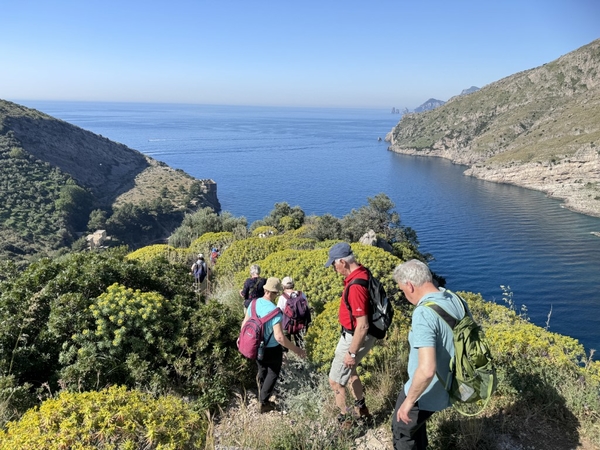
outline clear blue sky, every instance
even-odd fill
[[[0,8],[0,98],[10,100],[71,100],[296,106],[414,108],[431,97],[446,100],[473,85],[480,87],[522,70],[534,68],[600,38],[600,0],[448,0],[278,1],[198,0],[194,1],[112,0],[6,0]]]

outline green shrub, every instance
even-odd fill
[[[167,384],[165,366],[171,357],[175,343],[172,339],[176,335],[178,320],[175,308],[159,293],[134,290],[115,283],[93,303],[89,307],[94,320],[92,326],[83,328],[73,336],[71,345],[65,344],[61,358],[61,362],[68,364],[62,371],[64,383],[90,389],[110,383],[126,384],[131,386],[135,383],[147,385],[153,384],[163,387]]]
[[[499,382],[497,400],[503,407],[513,411],[516,421],[505,426],[518,430],[520,426],[518,410],[523,409],[522,413],[526,415],[533,411],[536,415],[540,410],[544,410],[544,420],[563,423],[567,417],[577,416],[583,434],[590,436],[592,441],[600,443],[598,437],[600,414],[600,365],[585,354],[584,348],[576,339],[554,333],[533,324],[519,315],[512,309],[486,301],[478,294],[460,292],[462,296],[468,301],[470,309],[485,330],[495,361]]]
[[[518,315],[515,311],[500,305],[486,301],[478,294],[459,292],[468,303],[470,309],[474,316],[486,330],[486,334],[498,365],[502,367],[521,365],[524,357],[529,361],[528,365],[537,370],[547,367],[553,367],[581,375],[587,360],[584,348],[576,339],[551,332],[533,324]]]
[[[192,242],[188,250],[188,255],[193,255],[194,257],[199,253],[204,253],[207,260],[212,248],[215,247],[222,251],[230,246],[235,241],[234,232],[224,231],[222,232],[213,232],[205,233],[201,236]]]
[[[256,365],[254,361],[244,358],[237,349],[236,342],[239,334],[242,317],[239,310],[233,311],[217,302],[212,300],[205,304],[200,305],[187,322],[179,338],[181,345],[181,351],[173,362],[176,373],[181,383],[186,382],[180,388],[193,395],[198,396],[197,401],[204,408],[214,410],[218,406],[223,406],[230,398],[232,386],[242,386],[246,387],[255,386]]]
[[[188,247],[194,241],[205,234],[210,233],[228,232],[239,233],[239,229],[244,229],[244,234],[248,223],[244,217],[236,218],[226,211],[219,215],[210,207],[204,207],[192,214],[185,215],[181,224],[173,233],[169,238],[169,244],[178,247]]]
[[[181,222],[184,213],[176,208],[170,201],[163,199],[155,199],[151,204],[144,200],[138,204],[128,203],[124,203],[113,209],[113,213],[106,221],[106,230],[109,235],[121,242],[125,243],[134,248],[143,246],[151,242],[155,242],[164,239],[165,230],[173,229]],[[180,246],[170,242],[174,246]]]
[[[315,317],[305,336],[306,351],[310,360],[315,363],[321,372],[328,373],[334,356],[336,346],[340,336],[340,326],[338,318],[338,314],[340,305],[340,300],[329,302],[325,305],[323,311]]]
[[[232,312],[213,301],[193,307],[181,302],[180,296],[169,301],[157,293],[136,291],[114,284],[90,306],[93,317],[93,325],[75,334],[71,342],[64,345],[60,360],[65,366],[61,373],[63,381],[69,387],[92,389],[108,384],[124,384],[131,387],[141,386],[159,392],[174,390],[197,397],[204,408],[213,409],[227,402],[231,386],[245,380],[253,380],[251,373],[254,368],[237,351],[235,343],[239,333],[241,318]]]
[[[110,384],[123,384],[158,391],[175,390],[198,396],[207,407],[213,407],[226,401],[229,390],[240,373],[251,369],[237,352],[235,344],[241,319],[238,312],[212,304],[199,304],[189,282],[189,266],[177,263],[171,263],[161,254],[147,260],[126,258],[125,249],[113,249],[105,252],[70,255],[54,260],[45,259],[33,264],[21,274],[13,273],[0,283],[0,307],[7,314],[0,323],[0,347],[8,350],[0,353],[0,368],[3,374],[12,375],[16,385],[33,385],[32,392],[48,382],[51,390],[57,390],[60,378],[68,387],[96,388]]]
[[[233,242],[230,247],[225,250],[220,257],[216,270],[218,277],[230,277],[239,272],[244,272],[248,275],[250,266],[265,258],[270,254],[285,248],[283,241],[274,237],[265,238],[255,237],[251,237],[246,239]]]
[[[275,203],[274,208],[269,215],[264,217],[263,219],[255,222],[251,225],[251,230],[253,231],[259,227],[266,226],[273,227],[280,231],[285,231],[297,229],[303,225],[305,217],[304,211],[298,206],[291,207],[287,202],[283,202],[279,203]]]
[[[330,214],[326,214],[315,218],[313,226],[308,229],[307,232],[308,236],[321,241],[326,240],[337,240],[342,239],[342,227],[340,219]]]
[[[410,228],[402,226],[399,214],[394,210],[395,205],[386,194],[381,193],[371,198],[367,198],[368,205],[360,207],[359,209],[354,209],[341,220],[342,234],[349,242],[357,242],[370,229],[374,230],[377,235],[383,237],[388,243],[403,242],[407,242],[416,248],[418,247],[418,242],[416,238],[416,234]]]
[[[185,249],[175,248],[165,244],[157,244],[149,246],[143,247],[128,254],[126,258],[131,260],[135,260],[143,262],[149,262],[158,257],[164,257],[171,262],[187,262],[187,253]]]
[[[201,448],[205,439],[208,421],[183,401],[172,396],[167,396],[156,398],[138,391],[128,391],[123,387],[112,387],[99,392],[69,393],[64,391],[58,398],[45,401],[40,407],[29,410],[19,421],[8,423],[6,431],[0,431],[0,450],[19,450],[106,449],[143,449],[180,450]]]
[[[316,239],[315,237],[311,236],[310,235],[311,230],[313,229],[314,225],[306,223],[305,224],[298,228],[293,230],[289,230],[285,232],[285,235],[288,236],[299,238],[308,238],[313,239],[317,241],[321,241],[321,239]]]
[[[4,376],[0,374],[0,429],[4,428],[5,424],[16,417],[20,417],[23,412],[32,407],[37,403],[37,398],[31,393],[31,385],[27,383],[23,384],[19,384],[13,375]]]

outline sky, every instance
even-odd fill
[[[445,101],[472,86],[481,87],[515,73],[539,66],[600,38],[600,0],[362,0],[241,1],[235,0],[116,0],[91,1],[85,0],[2,0],[0,7],[0,99],[13,101],[26,100],[105,101],[277,106],[413,109],[431,98]]]

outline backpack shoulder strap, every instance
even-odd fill
[[[451,315],[444,309],[436,303],[432,301],[428,301],[423,304],[429,307],[435,311],[450,327],[453,331],[456,325],[467,315],[467,311],[466,302],[462,297],[455,293],[447,289],[444,291],[447,292],[458,300],[460,305],[462,309],[462,317],[459,319]]]
[[[256,301],[258,300],[254,299],[256,300],[252,300],[250,306],[251,317],[258,318],[256,311]]]
[[[275,309],[270,312],[265,316],[259,319],[261,323],[261,329],[264,329],[264,327],[265,323],[277,316],[281,311],[279,308],[275,307]],[[269,338],[263,339],[265,343],[269,341],[270,341],[271,337],[274,333],[274,329],[273,328],[271,332],[268,337]],[[263,334],[264,330],[260,333]]]
[[[344,290],[343,297],[345,303],[348,310],[350,314],[351,317],[352,315],[352,311],[348,298],[349,294],[349,290],[351,286],[357,284],[362,286],[366,288],[368,288],[368,280],[362,279],[355,279],[351,281],[350,281]],[[354,332],[354,328],[353,326],[352,332]],[[351,318],[351,324],[352,322],[352,316]],[[370,277],[370,273],[369,271],[369,275]]]
[[[453,331],[459,320],[452,316],[444,309],[436,303],[432,301],[430,301],[423,304],[436,312],[446,323]]]
[[[280,308],[276,308],[260,319],[263,325],[270,320],[277,316],[282,311],[278,309]]]

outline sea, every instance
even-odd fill
[[[449,289],[481,293],[485,299],[514,308],[534,323],[551,331],[576,338],[589,350],[600,349],[600,238],[591,233],[600,231],[600,219],[573,212],[563,207],[560,201],[546,197],[543,193],[514,186],[487,182],[462,175],[466,168],[443,159],[400,155],[389,151],[385,136],[401,118],[390,109],[332,109],[166,104],[40,101],[16,101],[22,105],[33,108],[128,146],[200,179],[210,178],[216,181],[222,210],[247,218],[249,223],[267,216],[278,201],[302,208],[307,215],[333,214],[339,218],[368,203],[368,198],[383,192],[391,198],[403,224],[416,230],[421,252],[432,254],[431,269],[446,278]]]

